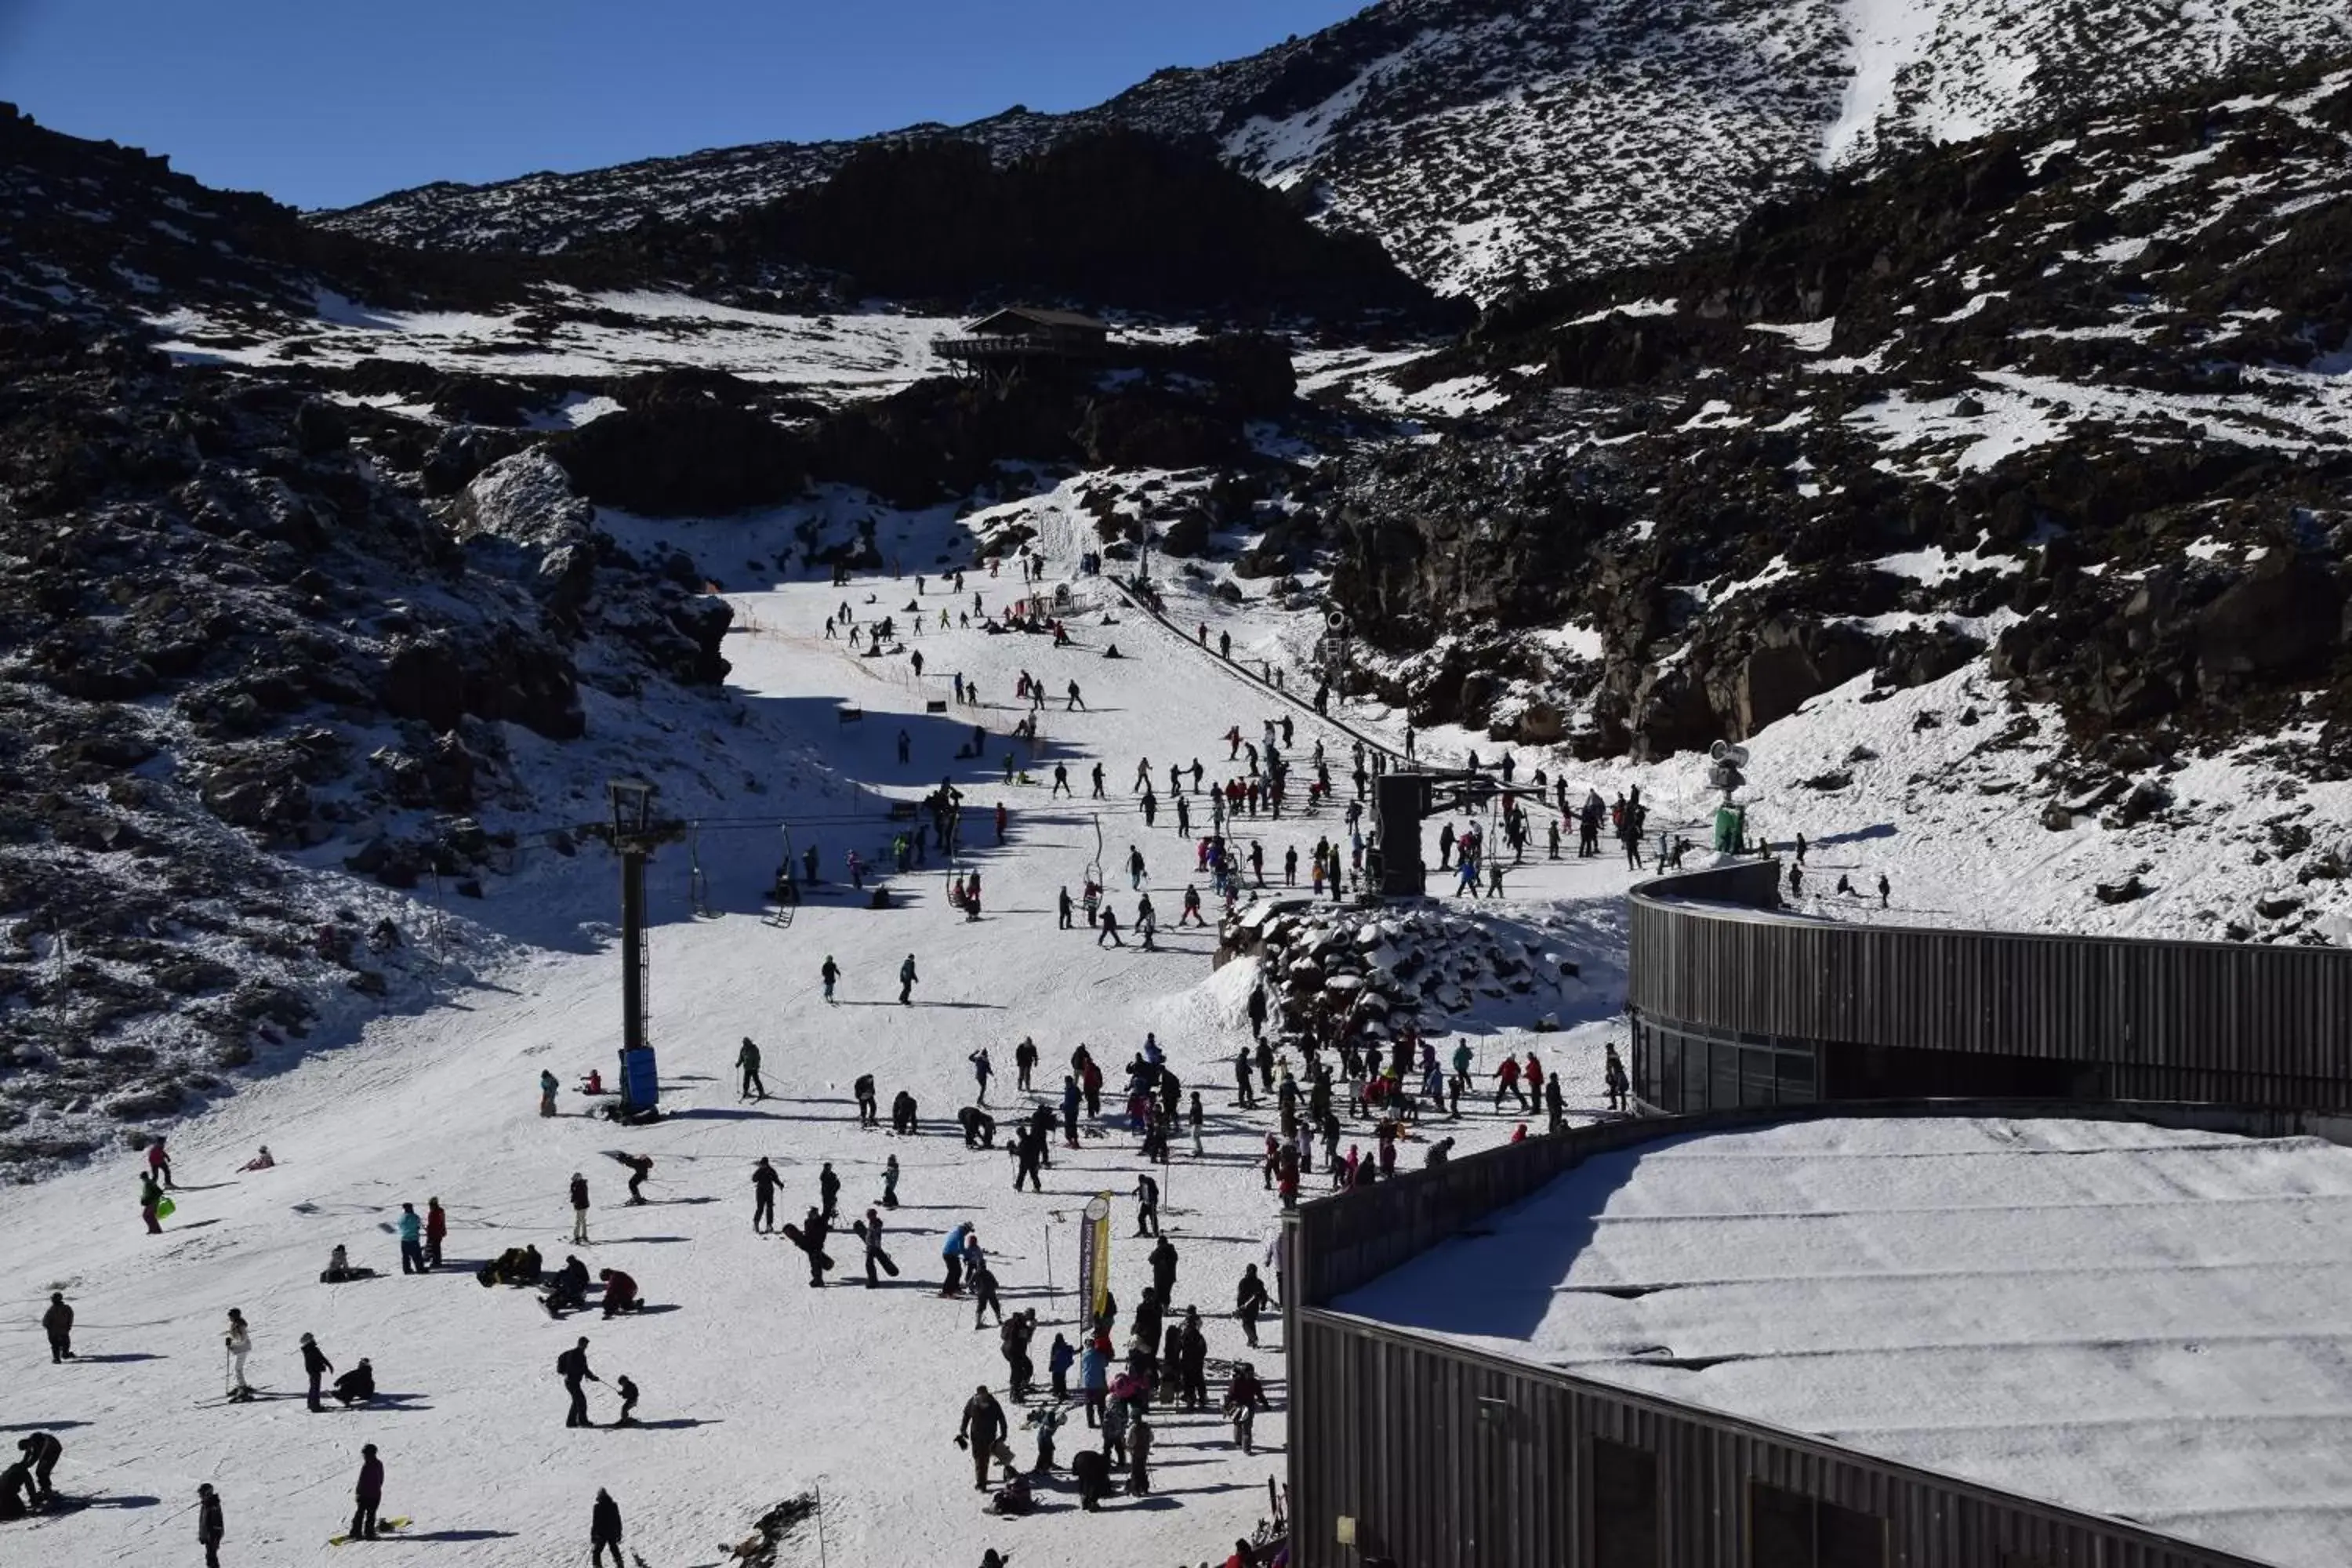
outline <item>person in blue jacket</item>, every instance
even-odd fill
[[[945,1266],[945,1277],[940,1294],[944,1296],[961,1296],[965,1243],[973,1229],[971,1222],[961,1222],[950,1232],[942,1246],[941,1254]]]

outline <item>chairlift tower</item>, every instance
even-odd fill
[[[649,955],[646,929],[646,868],[659,844],[680,837],[679,825],[660,820],[654,815],[657,786],[641,780],[623,778],[607,782],[612,812],[611,842],[622,863],[623,973],[622,978],[623,1034],[620,1050],[619,1119],[633,1121],[649,1121],[658,1115],[658,1083],[655,1054],[650,1042],[648,992]]]

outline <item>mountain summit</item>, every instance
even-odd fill
[[[1205,70],[1165,70],[1094,109],[1052,116],[1018,109],[961,127],[922,125],[857,142],[760,144],[478,186],[436,183],[317,218],[326,226],[418,246],[556,251],[651,220],[713,216],[757,205],[829,177],[862,145],[945,137],[978,142],[1003,162],[1086,132],[1118,126],[1212,145],[1230,165],[1308,202],[1323,222],[1374,235],[1406,270],[1439,290],[1489,300],[1526,289],[1663,258],[1727,233],[1762,200],[1820,170],[1885,152],[1971,137],[2352,46],[2352,15],[2335,0],[1386,0],[1332,27]]]

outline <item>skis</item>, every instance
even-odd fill
[[[397,1532],[411,1524],[413,1521],[404,1516],[378,1521],[376,1528],[378,1536]],[[356,1538],[348,1533],[329,1538],[328,1544],[338,1547]]]

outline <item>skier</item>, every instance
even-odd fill
[[[362,1446],[363,1458],[354,1491],[355,1510],[349,1532],[349,1539],[373,1541],[378,1538],[378,1517],[384,1475],[383,1467],[378,1457],[376,1446],[371,1443]]]
[[[740,1074],[740,1098],[745,1100],[767,1098],[761,1074],[761,1049],[750,1037],[743,1037],[735,1064]]]
[[[75,1357],[71,1346],[71,1332],[74,1321],[74,1310],[65,1302],[61,1292],[53,1291],[48,1305],[41,1320],[54,1364]]]
[[[972,1225],[967,1220],[953,1227],[942,1245],[941,1253],[946,1276],[939,1295],[944,1297],[960,1297],[962,1293],[962,1280],[964,1245],[972,1231]]]
[[[1126,945],[1118,933],[1118,928],[1115,912],[1107,902],[1100,911],[1097,942],[1098,949],[1107,939],[1112,945],[1122,947]]]
[[[621,1409],[614,1423],[618,1427],[635,1426],[637,1423],[633,1412],[641,1396],[638,1387],[626,1374],[616,1376],[614,1388],[622,1402]]]
[[[308,1384],[307,1405],[310,1413],[321,1413],[323,1408],[320,1401],[321,1384],[324,1375],[333,1370],[333,1364],[318,1346],[312,1333],[305,1332],[300,1337],[301,1354]]]
[[[576,1171],[571,1178],[569,1187],[569,1201],[575,1216],[572,1240],[574,1245],[586,1245],[591,1243],[587,1231],[587,1214],[590,1206],[587,1184],[583,1175]]]
[[[197,1540],[205,1553],[205,1568],[220,1568],[218,1552],[225,1537],[225,1524],[221,1502],[214,1487],[208,1482],[199,1484],[197,1510],[199,1514]]]
[[[56,1494],[50,1476],[63,1451],[61,1442],[47,1431],[36,1431],[20,1440],[17,1445],[21,1458],[19,1463],[25,1467],[31,1483],[31,1500],[35,1507],[44,1507],[56,1501]]]
[[[245,1366],[251,1349],[250,1332],[240,1310],[232,1308],[228,1311],[225,1341],[229,1373],[228,1399],[238,1402],[250,1401],[254,1396],[254,1392],[246,1378]]]
[[[841,971],[832,955],[828,954],[820,969],[824,999],[828,1005],[835,1005],[835,988]]]
[[[757,1161],[751,1178],[755,1197],[753,1222],[756,1234],[773,1230],[775,1193],[782,1180],[766,1155]]]
[[[401,1206],[402,1212],[395,1223],[401,1258],[401,1271],[404,1275],[426,1273],[422,1248],[422,1218],[415,1213],[413,1203],[404,1202]]]
[[[898,1001],[901,1005],[911,1005],[911,990],[919,979],[914,953],[909,952],[902,963],[898,973],[900,987]]]
[[[598,1489],[592,1510],[591,1534],[592,1549],[592,1568],[600,1568],[605,1551],[610,1550],[614,1568],[625,1568],[621,1551],[623,1533],[622,1521],[617,1504],[604,1489]]]
[[[594,1425],[588,1413],[583,1381],[601,1381],[589,1366],[587,1355],[588,1338],[583,1335],[577,1340],[575,1346],[559,1356],[557,1369],[570,1399],[564,1424],[567,1428],[591,1426]]]
[[[1139,1173],[1134,1194],[1139,1203],[1136,1237],[1160,1236],[1158,1218],[1159,1187],[1153,1177],[1148,1172]]]

